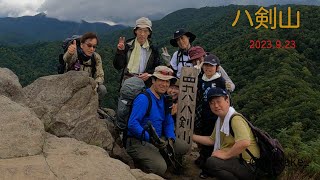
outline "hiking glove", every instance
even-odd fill
[[[152,139],[150,139],[152,144],[159,149],[163,149],[166,148],[167,144],[167,142],[160,138],[159,139],[160,142],[159,143],[155,141],[151,138]]]
[[[172,147],[173,147],[175,141],[173,140],[175,139],[169,138],[168,140],[168,144]]]

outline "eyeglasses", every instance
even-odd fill
[[[93,49],[96,49],[97,47],[97,45],[93,45],[90,43],[85,43],[89,49],[90,48],[93,47]]]
[[[139,28],[136,30],[137,33],[142,34],[142,32],[145,34],[149,34],[150,33],[149,29],[145,29]]]

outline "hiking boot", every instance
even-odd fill
[[[205,179],[209,177],[209,175],[204,171],[202,171],[199,175],[199,176],[201,179]]]

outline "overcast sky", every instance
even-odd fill
[[[125,24],[133,26],[134,22],[138,17],[145,16],[154,19],[160,18],[169,13],[184,8],[198,8],[206,6],[219,6],[233,4],[246,5],[251,4],[265,6],[276,4],[293,4],[320,5],[320,0],[0,0],[0,17],[14,17],[28,15],[34,15],[44,11],[48,17],[53,17],[62,20],[69,20],[76,21],[85,20],[90,22],[93,21],[108,22],[108,21]]]

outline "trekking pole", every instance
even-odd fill
[[[180,163],[176,160],[174,150],[172,146],[168,143],[167,143],[165,148],[159,149],[161,155],[165,158],[169,160],[169,161],[173,166],[175,170],[180,170],[182,168],[182,164]],[[152,125],[151,121],[148,121],[146,127],[145,125],[145,130],[149,133],[150,139],[152,139],[155,143],[159,144],[163,143],[160,139],[156,132],[154,127]]]
[[[107,111],[101,108],[99,108],[98,111],[98,113],[102,115],[105,119],[109,119],[113,122],[115,122],[115,117],[113,116]]]

